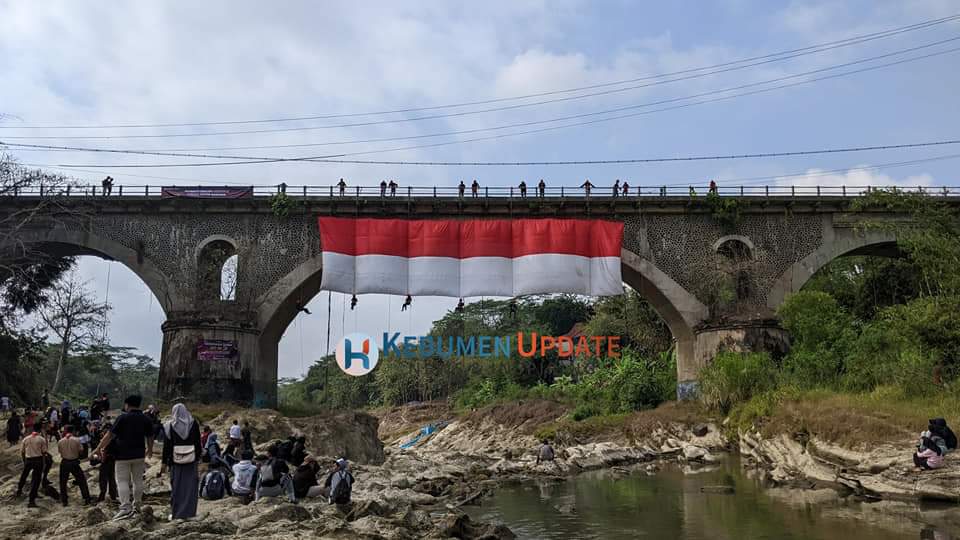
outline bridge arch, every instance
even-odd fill
[[[819,270],[837,258],[845,256],[868,255],[896,257],[900,255],[895,234],[889,231],[875,230],[856,230],[851,227],[841,229],[831,229],[831,233],[817,250],[791,265],[774,283],[767,296],[767,306],[775,311],[784,302],[787,295],[800,291],[804,284]]]
[[[166,316],[183,305],[170,279],[165,275],[148,259],[138,252],[112,240],[84,231],[53,228],[45,230],[31,230],[18,233],[18,239],[25,244],[30,244],[41,251],[57,256],[93,256],[106,260],[119,262],[128,268],[144,282],[158,301]]]
[[[709,311],[706,306],[652,263],[629,250],[621,249],[621,268],[623,281],[651,303],[654,309],[667,325],[676,341],[679,381],[696,380],[695,346],[696,342],[695,328],[708,317]],[[275,379],[278,363],[278,349],[279,341],[302,307],[319,293],[322,273],[322,254],[318,254],[301,264],[276,283],[257,300],[260,334],[260,356],[262,373],[271,370]]]

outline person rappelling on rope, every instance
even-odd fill
[[[351,298],[350,308],[352,312],[354,310],[358,302],[358,298],[354,293]]]
[[[509,306],[510,317],[515,320],[517,316],[517,312],[518,310],[517,305],[515,299],[511,299]]]
[[[401,311],[406,311],[408,308],[412,303],[412,297],[409,295],[407,295],[404,302],[401,307]]]
[[[458,303],[455,309],[456,312],[461,313],[464,311],[464,302],[463,298],[460,298]]]

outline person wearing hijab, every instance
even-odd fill
[[[199,492],[199,479],[198,468],[201,452],[199,423],[194,419],[184,404],[178,403],[172,407],[172,419],[164,426],[163,467],[170,471],[171,487],[171,519],[188,519],[196,516]]]

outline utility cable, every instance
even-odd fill
[[[530,106],[531,103],[473,111],[423,116],[401,119],[346,123],[320,126],[311,126],[250,130],[191,133],[124,135],[96,135],[92,136],[80,135],[73,136],[41,135],[30,136],[26,135],[4,136],[9,140],[46,140],[50,139],[61,140],[110,140],[203,137],[229,135],[240,135],[308,131],[362,127],[464,116],[488,112],[496,112]],[[960,38],[959,36],[914,47],[894,51],[889,53],[788,76],[684,97],[641,105],[636,105],[589,113],[586,115],[595,115],[664,103],[741,89],[841,68],[916,51],[954,41]],[[558,121],[577,117],[562,117],[550,121]],[[652,85],[642,85],[628,89],[644,88]],[[562,98],[553,101],[569,100],[574,98]],[[685,79],[674,79],[666,82],[672,82]]]
[[[650,110],[537,129],[462,140],[375,150],[318,156],[283,158],[275,158],[210,154],[194,154],[87,147],[61,146],[37,144],[0,142],[0,146],[20,148],[41,148],[53,150],[62,150],[176,157],[196,157],[212,159],[237,159],[242,161],[175,164],[72,164],[63,166],[102,168],[122,167],[127,168],[187,167],[202,166],[231,165],[296,161],[397,165],[463,165],[480,163],[454,162],[416,162],[347,160],[336,158],[460,144],[485,140],[490,140],[593,124],[716,102],[850,75],[960,51],[960,46],[919,56],[853,70],[740,93]],[[636,105],[605,111],[586,113],[556,119],[542,120],[476,130],[468,130],[468,132],[489,131],[511,127],[525,126],[549,123],[567,119],[588,117],[611,112],[640,108],[655,104],[685,100],[707,95],[728,92],[737,88],[744,88],[797,77],[813,73],[809,72],[746,85],[651,103]],[[819,72],[851,64],[842,65],[813,71]],[[521,164],[496,162],[495,165]],[[859,63],[873,59],[864,59],[853,63]],[[959,36],[946,41],[959,40]],[[538,162],[534,164],[550,164],[546,162]],[[561,165],[568,162],[556,162]]]
[[[447,109],[506,102],[596,89],[687,74],[789,55],[799,56],[799,53],[811,53],[865,42],[931,27],[960,19],[960,14],[952,15],[873,33],[864,34],[843,39],[716,64],[666,73],[572,88],[499,98],[440,105],[365,112],[332,114],[265,119],[170,123],[143,123],[80,125],[54,125],[0,126],[0,129],[101,129],[134,128],[180,127],[228,125],[271,123],[393,114]]]

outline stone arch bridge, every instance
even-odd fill
[[[849,209],[851,198],[844,196],[740,196],[737,220],[721,220],[703,196],[660,194],[612,197],[552,196],[527,198],[435,196],[336,196],[332,193],[291,197],[287,212],[279,212],[268,195],[236,199],[165,198],[151,194],[63,198],[61,212],[33,221],[15,234],[21,244],[56,255],[92,255],[124,264],[146,283],[165,311],[159,387],[161,397],[189,396],[201,400],[233,399],[259,406],[274,406],[277,395],[278,342],[300,307],[320,291],[321,247],[316,217],[320,215],[429,218],[589,217],[624,221],[622,280],[649,300],[668,325],[676,342],[680,397],[694,389],[699,371],[720,349],[786,351],[789,339],[776,323],[775,310],[788,294],[798,290],[814,272],[838,256],[854,254],[897,254],[892,234],[856,227],[865,217],[889,219],[897,216],[852,214]],[[226,258],[239,256],[232,300],[220,300],[220,269]],[[40,196],[21,196],[0,198],[0,218],[36,204]],[[230,343],[235,353],[201,355],[199,343]]]

